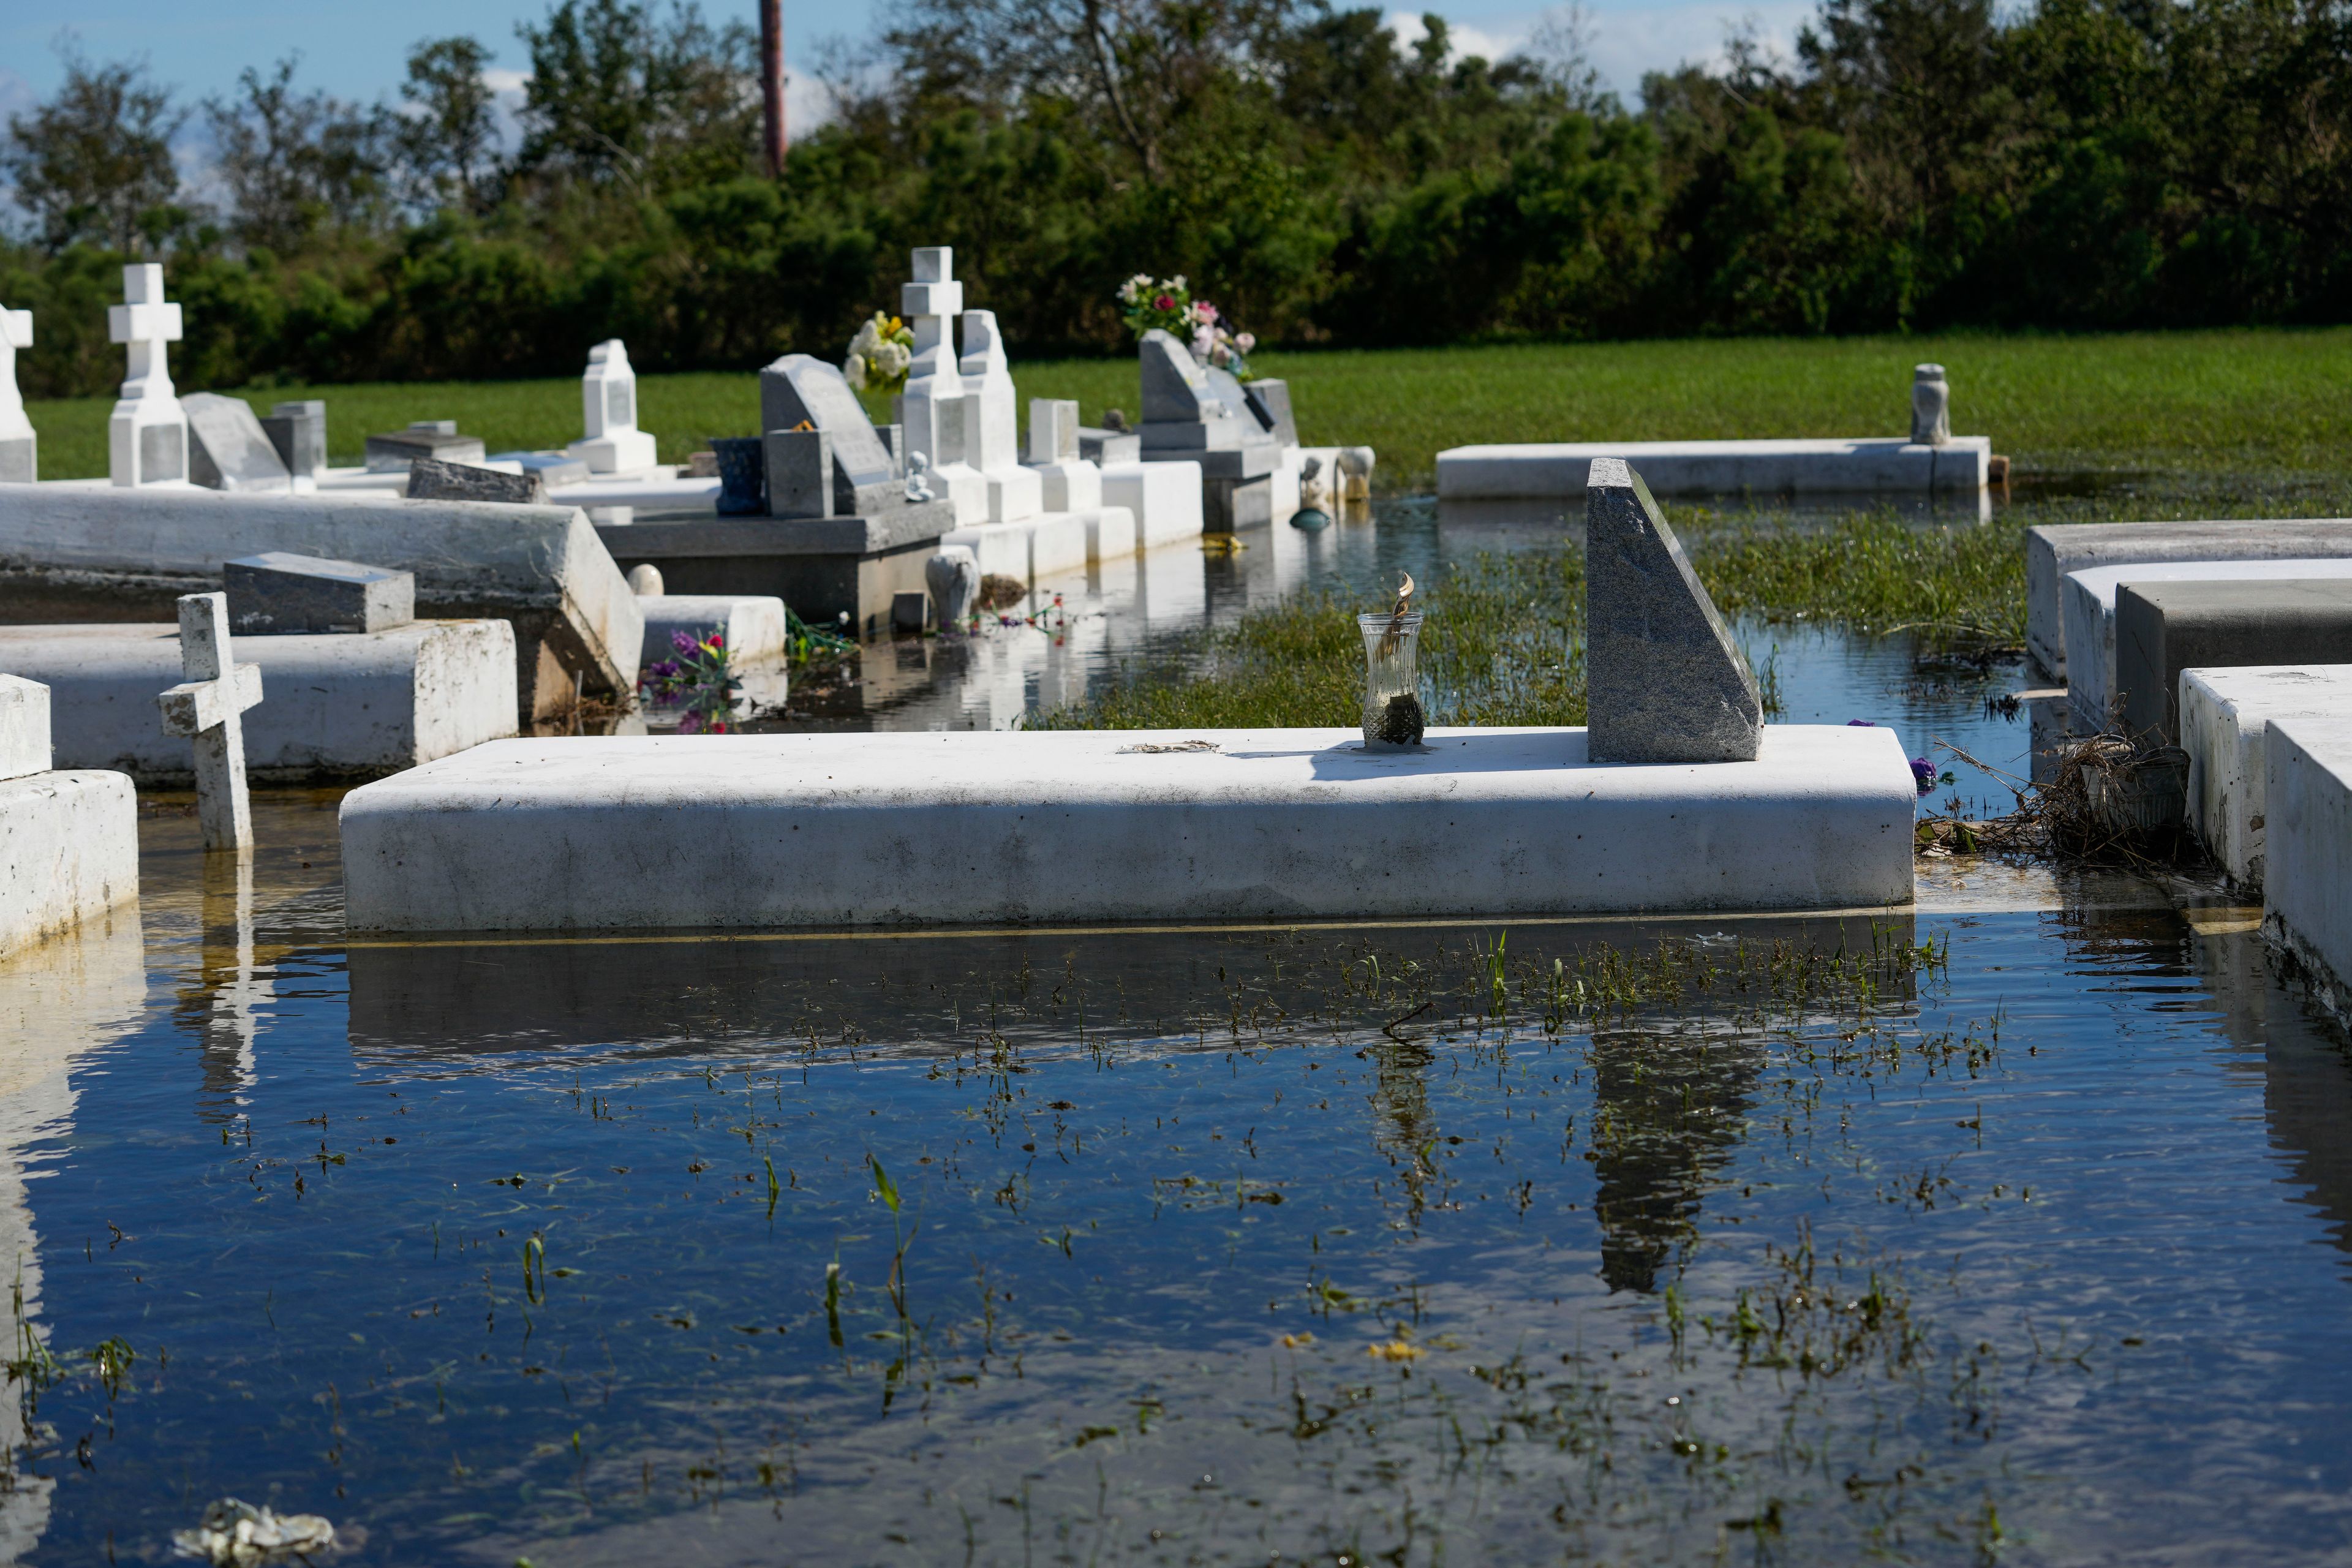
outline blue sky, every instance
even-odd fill
[[[471,32],[495,52],[493,81],[512,89],[526,61],[514,32],[515,23],[544,15],[547,0],[413,0],[396,6],[299,4],[273,0],[12,0],[0,10],[0,113],[22,109],[53,89],[62,72],[53,46],[69,32],[93,59],[144,55],[156,79],[178,88],[183,102],[229,90],[245,66],[266,66],[292,50],[303,56],[298,81],[369,102],[390,94],[400,78],[405,48],[421,37]],[[1643,71],[1715,56],[1727,26],[1748,24],[1783,48],[1814,5],[1808,0],[1593,0],[1585,7],[1595,36],[1593,57],[1611,85],[1631,97]],[[1544,7],[1519,0],[1450,0],[1430,7],[1448,18],[1466,49],[1496,56],[1525,37],[1541,17]],[[814,22],[810,8],[785,2],[788,56],[797,65],[823,33],[863,34],[881,7],[880,0],[832,0]],[[708,14],[753,16],[749,0],[704,0]],[[1407,35],[1418,34],[1417,10],[1393,9],[1393,21]],[[803,114],[817,100],[794,93]]]

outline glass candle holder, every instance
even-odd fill
[[[1367,749],[1409,749],[1422,744],[1425,718],[1418,697],[1416,664],[1417,641],[1423,616],[1413,611],[1400,617],[1390,613],[1360,615],[1359,622],[1366,654],[1366,684],[1361,730]]]

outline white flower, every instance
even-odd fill
[[[912,355],[908,347],[895,341],[885,341],[877,346],[871,356],[872,371],[883,381],[894,381],[903,376],[910,367]]]
[[[853,352],[846,359],[842,368],[845,378],[854,389],[864,390],[867,385],[866,376],[867,373],[866,361],[862,354]]]

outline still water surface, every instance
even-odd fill
[[[215,1495],[328,1514],[360,1563],[1783,1561],[2326,1563],[2352,1553],[2351,1073],[2337,1045],[2264,970],[2257,938],[2129,879],[2078,879],[2017,901],[2033,879],[1942,871],[1918,917],[772,940],[357,944],[341,937],[331,795],[260,800],[262,854],[248,878],[205,861],[173,801],[150,806],[143,919],[0,970],[9,1092],[0,1101],[0,1228],[22,1261],[16,1347],[22,1414],[0,1537],[28,1563],[155,1560]]]

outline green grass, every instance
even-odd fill
[[[2340,474],[2348,467],[2344,388],[2352,379],[2352,328],[2062,336],[1957,335],[1822,340],[1748,339],[1261,353],[1259,369],[1289,379],[1303,438],[1312,443],[1370,444],[1380,452],[1379,488],[1392,494],[1430,489],[1438,449],[1475,442],[1893,434],[1906,429],[1911,365],[1930,359],[1946,364],[1953,384],[1956,429],[1987,435],[2026,472],[2107,471]],[[422,418],[452,417],[492,448],[560,446],[580,434],[579,384],[568,380],[271,388],[247,394],[262,412],[277,398],[326,397],[335,461],[356,461],[364,435]],[[643,376],[643,424],[656,434],[665,461],[680,458],[710,435],[751,433],[757,422],[756,379],[745,373]],[[1014,369],[1023,397],[1076,397],[1090,424],[1112,405],[1139,413],[1136,363],[1126,359],[1028,363]],[[32,403],[48,478],[102,476],[108,399]]]

